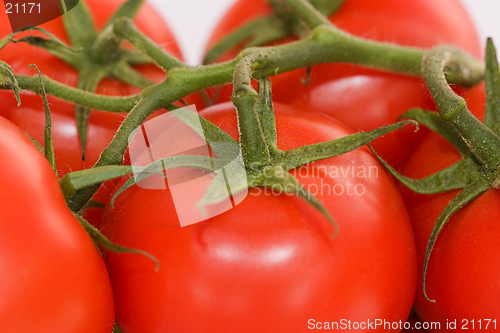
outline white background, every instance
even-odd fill
[[[199,64],[205,49],[205,45],[214,27],[221,18],[225,12],[236,0],[145,0],[150,2],[160,13],[167,21],[173,32],[183,52],[184,57],[189,64]],[[492,37],[500,49],[500,0],[461,0],[463,4],[469,12],[484,43],[487,36]],[[413,1],[411,0],[399,0],[402,1]]]

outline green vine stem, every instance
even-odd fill
[[[234,87],[232,99],[237,111],[238,126],[240,134],[240,144],[243,155],[243,160],[246,166],[252,165],[257,168],[271,164],[271,158],[269,150],[258,114],[257,107],[258,95],[251,85],[254,58],[253,54],[241,59],[234,72]]]
[[[442,119],[452,124],[460,134],[460,135],[471,151],[481,164],[492,185],[497,183],[500,178],[500,156],[499,152],[500,142],[500,138],[491,130],[474,116],[467,108],[465,100],[454,92],[449,85],[446,79],[444,72],[449,68],[464,66],[470,59],[464,58],[463,54],[453,48],[447,47],[437,47],[429,51],[423,59],[423,69],[424,79],[435,101]],[[475,74],[470,73],[466,73],[464,79]]]
[[[102,110],[113,112],[129,112],[141,98],[141,94],[125,97],[113,97],[100,95],[65,85],[46,76],[42,75],[41,77],[47,94],[76,104]],[[15,75],[19,88],[37,93],[40,91],[40,82],[38,77],[31,76]],[[9,87],[3,86],[0,88],[9,89]]]

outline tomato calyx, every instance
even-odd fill
[[[42,96],[44,108],[45,116],[44,139],[44,147],[45,147],[43,151],[45,156],[52,168],[57,178],[58,177],[55,159],[55,155],[54,150],[52,136],[52,122],[50,110],[48,101],[41,75],[39,68],[34,64],[30,64],[29,68],[33,67],[36,69],[40,82],[40,91]]]
[[[500,189],[500,72],[493,41],[489,38],[487,43],[485,80],[486,86],[486,112],[484,124],[480,121],[468,110],[465,100],[451,90],[444,73],[448,66],[457,66],[463,59],[455,57],[454,51],[447,47],[439,47],[432,50],[424,57],[423,68],[425,81],[438,107],[439,115],[434,112],[417,109],[410,110],[401,117],[415,120],[439,134],[454,146],[460,154],[462,159],[449,167],[422,179],[411,179],[400,174],[383,160],[371,149],[392,175],[408,188],[417,193],[424,194],[434,194],[452,190],[463,189],[441,213],[436,221],[428,241],[423,268],[423,294],[429,302],[436,302],[428,297],[426,291],[426,273],[431,253],[439,235],[450,218],[463,207],[491,188]]]
[[[112,23],[122,16],[133,18],[143,1],[139,0],[129,0],[117,11],[100,33],[96,32],[92,18],[86,4],[82,1],[70,11],[62,16],[65,28],[73,48],[65,45],[52,36],[48,39],[31,36],[24,37],[14,42],[24,42],[34,46],[42,48],[59,58],[79,71],[78,88],[84,91],[93,92],[101,80],[108,76],[114,77],[122,81],[142,89],[152,85],[153,83],[133,69],[131,65],[138,64],[152,63],[148,59],[135,52],[123,49],[120,45],[121,41],[117,36],[112,33]],[[77,126],[82,146],[82,160],[85,160],[85,151],[88,127],[88,120],[90,113],[90,107],[78,105],[75,108]]]
[[[217,61],[220,57],[244,43],[246,47],[260,46],[272,43],[295,35],[300,37],[304,37],[308,35],[310,30],[304,23],[291,13],[289,8],[282,1],[272,0],[268,0],[269,4],[273,7],[275,13],[251,20],[238,29],[228,35],[210,48],[206,54],[203,63],[208,64]],[[333,14],[341,7],[345,0],[323,1],[325,0],[311,0],[310,2],[315,9],[327,17]]]

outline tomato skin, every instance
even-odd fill
[[[478,321],[473,328],[471,321],[483,320],[481,331],[485,330],[485,319],[496,319],[498,328],[500,288],[498,281],[500,275],[498,241],[500,230],[498,223],[500,216],[500,191],[490,189],[456,213],[445,226],[438,238],[430,258],[426,279],[427,296],[431,299],[435,299],[437,303],[430,303],[424,298],[420,281],[415,304],[419,317],[426,322],[441,321],[441,330],[431,330],[431,332],[446,332],[446,322],[458,321],[456,329],[478,329]],[[414,230],[418,254],[420,275],[422,274],[424,255],[430,233],[438,216],[459,191],[452,191],[434,195],[418,195],[403,187],[402,193],[410,213]],[[424,177],[447,167],[460,160],[460,155],[448,142],[435,133],[429,133],[414,153],[405,169],[405,175],[414,178]],[[463,96],[468,102],[468,107],[481,120],[484,116],[484,84],[480,84],[469,91]],[[495,326],[491,322],[487,330],[494,330]]]
[[[273,84],[273,100],[293,105],[301,109],[320,111],[340,120],[356,131],[361,130],[367,131],[395,122],[400,115],[409,109],[417,107],[434,110],[435,106],[424,84],[422,79],[394,74],[344,63],[315,65],[311,68],[311,82],[306,87],[300,82],[307,77],[305,68],[271,77]],[[401,45],[428,48],[444,43],[454,44],[479,58],[482,53],[478,36],[470,19],[461,4],[456,0],[435,1],[431,0],[421,0],[408,2],[396,0],[346,0],[337,13],[330,17],[330,21],[339,28],[356,36],[378,41],[395,43]],[[374,141],[373,145],[376,151],[397,169],[401,169],[422,136],[424,131],[415,136],[410,129],[394,132]],[[254,18],[271,13],[271,9],[264,1],[246,0],[239,0],[229,11],[215,30],[209,42],[211,46],[228,33],[244,23],[247,18]],[[230,99],[232,88],[229,84],[222,88],[218,101],[226,101]],[[231,50],[230,55],[234,55],[237,51]],[[227,59],[229,55],[224,55],[223,59]]]
[[[117,299],[117,321],[124,333],[139,332],[307,332],[309,319],[326,322],[347,319],[358,322],[378,318],[394,321],[405,320],[410,312],[416,285],[416,265],[413,238],[406,211],[394,184],[367,149],[363,148],[338,157],[311,164],[295,175],[311,189],[322,181],[331,186],[350,182],[367,188],[363,196],[354,196],[319,193],[318,197],[340,225],[340,235],[332,240],[333,228],[323,216],[299,197],[284,195],[272,195],[261,188],[251,189],[247,197],[235,208],[213,218],[190,226],[180,227],[169,190],[148,190],[133,186],[118,197],[113,208],[107,207],[103,219],[103,231],[112,241],[144,250],[156,256],[162,265],[158,273],[154,273],[154,263],[140,256],[106,253],[105,258]],[[317,113],[305,113],[288,106],[275,103],[279,147],[286,150],[347,135],[350,131],[335,120]],[[203,110],[201,114],[237,139],[237,127],[234,106],[228,102]],[[313,168],[340,166],[346,168],[353,165],[380,167],[378,177],[360,178],[349,175],[345,178],[311,175]]]
[[[102,257],[88,235],[68,209],[62,195],[57,179],[49,164],[44,157],[22,131],[4,118],[0,117],[0,151],[2,152],[0,182],[0,225],[2,229],[0,237],[0,331],[7,333],[39,332],[44,333],[62,332],[73,333],[82,332],[109,333],[113,331],[114,317],[114,299],[111,285]]]
[[[49,96],[48,98],[53,116],[53,138],[59,177],[69,172],[85,169],[94,165],[103,149],[110,143],[116,131],[127,114],[121,113],[113,113],[94,111],[90,115],[85,162],[81,159],[82,151],[74,114],[74,105]],[[36,63],[42,73],[58,81],[71,86],[77,86],[78,72],[66,63],[42,49],[31,46],[25,43],[9,43],[0,52],[0,59],[8,63],[16,75],[32,75],[36,74],[35,70],[27,67],[32,63]],[[22,103],[21,107],[17,108],[12,92],[2,91],[0,95],[0,114],[13,122],[37,140],[43,144],[43,128],[44,124],[43,105],[41,97],[28,93],[21,96]],[[180,51],[174,38],[166,24],[146,1],[138,12],[134,21],[138,29],[147,35],[171,54],[180,57]],[[97,31],[100,31],[111,16],[125,0],[108,0],[104,2],[97,0],[85,0],[93,18]],[[140,93],[141,90],[115,79],[105,78],[97,86],[96,93],[111,96],[122,96]],[[61,17],[40,26],[68,44],[69,42]],[[165,73],[154,65],[142,65],[136,67],[139,71],[153,82],[161,82],[165,77]],[[8,19],[0,21],[0,31],[7,33],[8,29]],[[29,31],[23,34],[36,35],[43,35],[37,32]],[[16,38],[24,35],[20,34]]]

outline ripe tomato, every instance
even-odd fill
[[[410,312],[416,285],[416,262],[413,237],[405,208],[394,184],[367,149],[361,148],[347,154],[310,164],[294,171],[295,175],[329,210],[340,226],[340,235],[332,240],[333,227],[318,211],[297,196],[274,194],[261,188],[253,188],[238,206],[220,215],[190,226],[180,227],[170,190],[150,190],[134,186],[118,196],[113,209],[107,206],[103,218],[103,231],[112,241],[149,252],[158,258],[161,264],[160,272],[154,273],[154,263],[137,255],[106,253],[105,258],[117,299],[117,321],[124,332],[304,332],[311,323],[339,321],[343,319],[359,322],[381,318],[391,321],[405,320]],[[307,113],[276,102],[278,145],[283,150],[339,138],[349,134],[350,130],[331,118],[314,112]],[[199,113],[237,139],[238,134],[234,105],[224,102]],[[190,193],[197,201],[203,193]]]
[[[320,111],[333,116],[343,122],[354,130],[371,130],[394,122],[405,111],[414,107],[434,109],[434,104],[422,80],[417,78],[394,74],[347,64],[336,63],[312,66],[310,85],[304,86],[300,81],[306,77],[306,69],[301,69],[273,77],[273,100],[293,105],[301,109]],[[339,28],[356,36],[383,42],[390,42],[402,45],[427,48],[443,43],[455,44],[477,57],[481,56],[480,42],[470,19],[458,0],[435,1],[431,0],[420,0],[408,2],[397,0],[346,0],[337,12],[329,20]],[[373,145],[377,152],[396,168],[402,167],[422,135],[414,135],[409,129],[394,132],[374,141]],[[215,30],[209,42],[210,46],[222,38],[229,32],[245,23],[247,20],[271,13],[271,9],[264,1],[246,0],[239,0],[228,12]],[[229,100],[232,88],[228,85],[224,87],[220,93],[219,101]]]
[[[446,323],[455,323],[457,329],[466,329],[480,331],[486,330],[487,319],[496,320],[496,329],[493,322],[489,323],[488,330],[498,330],[500,314],[500,286],[498,282],[500,274],[500,254],[498,240],[500,233],[498,222],[500,218],[500,191],[490,189],[463,208],[450,219],[438,237],[429,261],[426,278],[427,295],[437,302],[431,303],[423,297],[421,277],[415,305],[420,318],[425,322],[437,321],[441,322],[441,330],[431,330],[432,333],[446,331]],[[418,195],[405,188],[401,189],[411,217],[417,246],[420,274],[422,274],[424,256],[429,236],[438,216],[459,191],[452,191],[434,195]],[[460,155],[448,142],[435,133],[429,133],[411,157],[405,170],[405,175],[414,178],[422,178],[447,167],[460,160]],[[464,95],[470,109],[481,120],[484,116],[484,85],[478,85]]]
[[[61,332],[73,333],[80,332],[110,333],[113,329],[114,319],[114,302],[111,284],[102,258],[88,235],[68,209],[62,195],[58,182],[52,169],[44,157],[22,131],[4,118],[0,117],[0,150],[2,154],[0,165],[2,172],[0,176],[0,224],[2,231],[0,235],[0,332],[12,333],[44,332],[48,333]]]
[[[81,159],[82,154],[80,141],[74,117],[74,105],[49,96],[49,101],[53,115],[53,138],[57,164],[60,176],[69,172],[91,167],[97,160],[102,150],[108,145],[126,114],[100,112],[94,111],[90,115],[85,162]],[[33,75],[37,72],[27,67],[32,63],[36,63],[43,74],[71,86],[77,86],[78,72],[66,63],[42,49],[34,47],[24,43],[6,45],[0,52],[0,59],[8,63],[12,68],[15,74],[24,75]],[[44,121],[43,104],[40,97],[30,93],[21,96],[22,106],[17,108],[12,92],[1,91],[0,96],[0,114],[13,122],[41,143],[43,143],[43,131]],[[145,3],[138,12],[134,21],[138,28],[167,51],[176,56],[180,56],[180,52],[172,34],[162,19],[151,6]],[[108,0],[104,2],[97,0],[85,0],[94,19],[95,26],[98,32],[125,0]],[[111,78],[105,78],[98,85],[96,93],[113,96],[129,95],[139,93],[140,89]],[[41,26],[69,45],[69,40],[64,28],[62,19],[58,18]],[[139,71],[153,82],[159,82],[164,79],[165,73],[153,65],[136,66]],[[5,16],[0,19],[0,32],[9,32],[8,21],[5,12],[0,14]],[[30,31],[15,37],[19,38],[25,34],[36,35],[42,35],[36,32]]]

